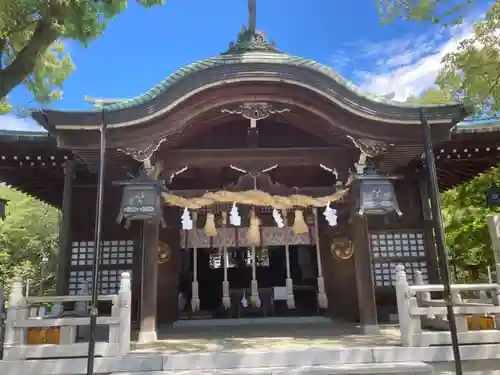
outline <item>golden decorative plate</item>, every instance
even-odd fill
[[[334,238],[332,242],[330,250],[333,255],[340,259],[345,260],[349,259],[353,256],[354,252],[354,248],[352,243],[349,239],[345,238]]]
[[[159,242],[158,251],[158,263],[161,264],[167,263],[169,261],[171,254],[171,250],[168,244],[167,244],[163,242]]]

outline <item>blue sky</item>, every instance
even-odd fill
[[[395,92],[397,100],[403,100],[410,94],[417,95],[432,84],[443,55],[453,50],[461,39],[470,35],[471,25],[486,9],[488,1],[477,1],[469,20],[462,26],[447,30],[410,23],[400,22],[390,25],[381,25],[375,0],[336,1],[332,0],[257,0],[257,28],[267,33],[268,39],[275,40],[279,49],[288,53],[313,59],[332,67],[367,91],[380,95]],[[167,5],[146,10],[132,1],[125,11],[110,23],[103,36],[85,48],[74,42],[68,42],[67,49],[74,61],[77,70],[65,82],[63,99],[51,105],[53,109],[87,109],[90,104],[83,102],[84,95],[100,98],[127,98],[139,95],[176,70],[191,62],[216,55],[227,49],[229,42],[234,40],[242,25],[247,23],[247,0],[168,0]],[[13,129],[35,129],[29,121],[3,117],[0,121],[0,128]],[[15,90],[10,96],[12,102],[19,107],[33,106],[29,93],[21,87]]]

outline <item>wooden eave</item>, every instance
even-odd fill
[[[58,149],[55,138],[44,132],[0,131],[0,181],[21,191],[56,207],[60,207],[62,200],[62,193],[64,177],[63,163],[73,157],[73,153],[69,150]]]
[[[165,139],[167,144],[178,142],[187,133],[203,127],[215,126],[234,119],[238,116],[221,113],[221,109],[235,107],[246,101],[256,100],[271,103],[275,108],[286,107],[291,111],[279,115],[279,119],[304,129],[312,134],[322,133],[321,137],[346,139],[347,135],[357,138],[369,138],[397,144],[422,143],[422,132],[420,123],[406,124],[396,124],[356,117],[350,112],[331,103],[328,99],[304,88],[298,88],[292,91],[286,84],[267,83],[253,84],[246,82],[240,82],[208,90],[192,97],[161,118],[143,123],[139,126],[130,126],[126,128],[109,127],[107,144],[112,148],[130,148],[143,149],[156,140]],[[58,146],[73,149],[99,149],[99,127],[85,129],[57,129]],[[437,142],[447,139],[454,122],[449,121],[444,123],[433,123],[432,128],[433,138]],[[105,122],[110,113],[103,112]]]
[[[454,129],[449,140],[441,143],[435,147],[434,151],[440,189],[444,191],[462,183],[469,181],[479,174],[484,172],[490,168],[500,165],[500,126],[494,123],[488,124],[476,124],[468,126],[461,125]],[[414,160],[409,167],[422,168],[422,164],[421,160]]]
[[[34,113],[33,117],[44,127],[52,130],[76,132],[97,130],[104,117],[109,129],[128,129],[138,127],[144,133],[144,125],[154,122],[163,122],[163,127],[179,127],[169,119],[195,96],[199,99],[206,92],[217,92],[219,96],[224,96],[220,91],[228,87],[261,87],[269,84],[286,87],[290,97],[294,97],[293,93],[300,89],[315,98],[320,98],[330,106],[345,113],[353,124],[364,121],[372,124],[373,129],[379,124],[386,124],[391,126],[395,134],[405,134],[407,129],[406,125],[418,125],[420,121],[420,106],[392,101],[365,93],[343,78],[330,68],[308,59],[281,54],[261,53],[254,52],[236,56],[221,56],[196,62],[174,73],[148,92],[136,98],[92,111],[79,111],[71,112],[46,110]],[[431,124],[442,124],[448,128],[464,118],[468,113],[467,109],[460,104],[425,107],[426,116]]]

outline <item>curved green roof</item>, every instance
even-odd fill
[[[263,33],[257,31],[251,32],[245,28],[238,35],[238,42],[230,44],[229,49],[218,56],[196,61],[174,72],[148,91],[134,98],[121,100],[101,101],[106,104],[88,111],[54,111],[46,110],[45,114],[50,114],[50,122],[56,126],[94,126],[101,121],[98,112],[110,113],[106,120],[111,124],[124,124],[128,125],[139,123],[145,118],[151,118],[155,112],[159,114],[165,109],[201,89],[232,82],[258,80],[281,81],[310,88],[349,110],[368,118],[378,117],[380,119],[395,122],[419,122],[419,109],[423,105],[415,103],[399,102],[363,91],[351,81],[344,78],[330,67],[310,59],[280,52],[273,43],[268,43]],[[450,103],[441,105],[426,105],[429,109],[428,120],[449,122],[461,121],[469,112],[463,105]],[[34,112],[33,117],[42,124],[45,120]]]
[[[104,107],[105,111],[115,111],[142,105],[152,100],[171,88],[174,84],[192,74],[213,68],[223,65],[250,62],[277,63],[290,66],[294,66],[319,72],[343,86],[357,96],[365,98],[375,103],[390,105],[405,108],[420,108],[423,104],[400,102],[366,92],[357,86],[351,81],[343,77],[330,67],[310,59],[281,53],[271,52],[251,51],[236,55],[234,54],[226,54],[197,61],[187,65],[168,76],[157,85],[146,92],[136,97],[118,102]],[[450,105],[448,103],[443,105],[424,105],[427,107],[442,107]]]

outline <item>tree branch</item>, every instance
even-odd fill
[[[5,53],[4,49],[5,50],[7,42],[6,39],[0,38],[0,73],[3,69],[3,64],[2,59],[3,61],[3,54]]]
[[[6,97],[8,93],[27,78],[33,71],[39,58],[60,35],[53,27],[51,18],[46,18],[38,21],[37,25],[31,38],[23,49],[19,53],[12,63],[6,67],[3,71],[0,71],[0,98]]]
[[[499,73],[494,80],[489,89],[486,93],[481,101],[485,101],[492,93],[498,86],[500,83],[500,73]]]

